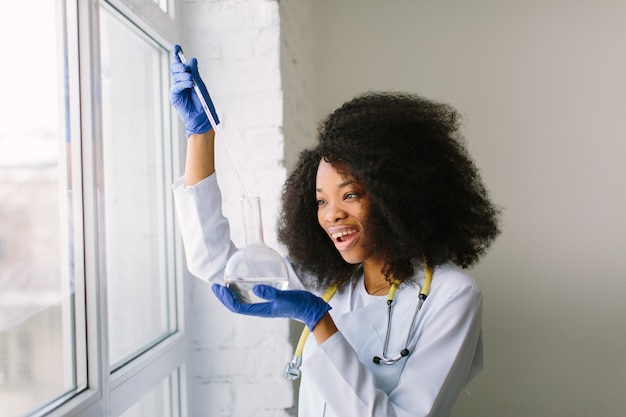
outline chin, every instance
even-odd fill
[[[362,263],[364,261],[360,258],[362,257],[352,256],[348,255],[350,254],[341,254],[342,257],[345,262],[349,264],[354,265]]]

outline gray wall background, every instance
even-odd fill
[[[470,1],[454,0],[430,1],[310,0],[314,50],[315,120],[356,94],[368,90],[406,90],[451,103],[464,115],[464,130],[468,145],[496,202],[503,207],[503,234],[485,259],[471,271],[485,292],[485,369],[462,396],[455,409],[455,416],[623,416],[626,409],[626,307],[623,301],[626,285],[626,168],[623,161],[626,150],[626,3],[615,0]]]

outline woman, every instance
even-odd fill
[[[476,282],[462,270],[476,263],[498,234],[498,211],[489,200],[477,170],[460,141],[457,113],[449,106],[408,94],[370,93],[351,100],[331,114],[320,127],[317,147],[302,152],[296,167],[283,188],[282,215],[278,227],[280,241],[288,248],[290,280],[297,289],[282,291],[263,285],[255,287],[255,294],[269,301],[259,304],[239,304],[227,289],[215,282],[212,289],[225,306],[234,312],[266,317],[288,317],[304,322],[313,335],[304,348],[299,406],[300,416],[447,416],[462,389],[482,369],[481,294]],[[196,59],[184,66],[175,55],[171,100],[186,126],[188,142],[185,176],[173,186],[189,268],[197,277],[220,283],[225,265],[235,248],[230,240],[228,223],[221,213],[221,199],[214,167],[214,134],[192,88],[194,79],[209,104],[211,99],[198,73]],[[334,285],[338,292],[327,302],[317,295]]]

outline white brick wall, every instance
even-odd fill
[[[201,74],[211,94],[222,123],[220,129],[249,193],[261,195],[264,220],[265,241],[268,245],[282,252],[276,243],[275,226],[281,188],[286,177],[283,114],[284,91],[281,76],[281,23],[278,2],[270,0],[186,0],[182,6],[183,31],[180,42],[187,58],[197,57]],[[282,319],[271,320],[233,315],[221,306],[210,290],[210,286],[197,279],[192,279],[191,311],[189,321],[192,343],[188,390],[190,415],[199,417],[238,416],[277,417],[290,415],[289,409],[294,407],[293,384],[282,378],[283,367],[292,356],[292,347],[289,341],[289,322]],[[224,197],[223,211],[231,220],[233,238],[239,245],[242,241],[239,214],[239,200],[242,192],[219,144],[216,157],[218,177]]]

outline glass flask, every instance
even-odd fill
[[[245,238],[245,246],[232,255],[226,265],[224,278],[226,286],[240,303],[259,303],[268,301],[256,296],[251,290],[256,284],[265,284],[283,290],[287,288],[288,280],[288,271],[283,257],[264,243],[263,234],[260,199],[256,197],[244,197],[241,202],[243,226]]]

